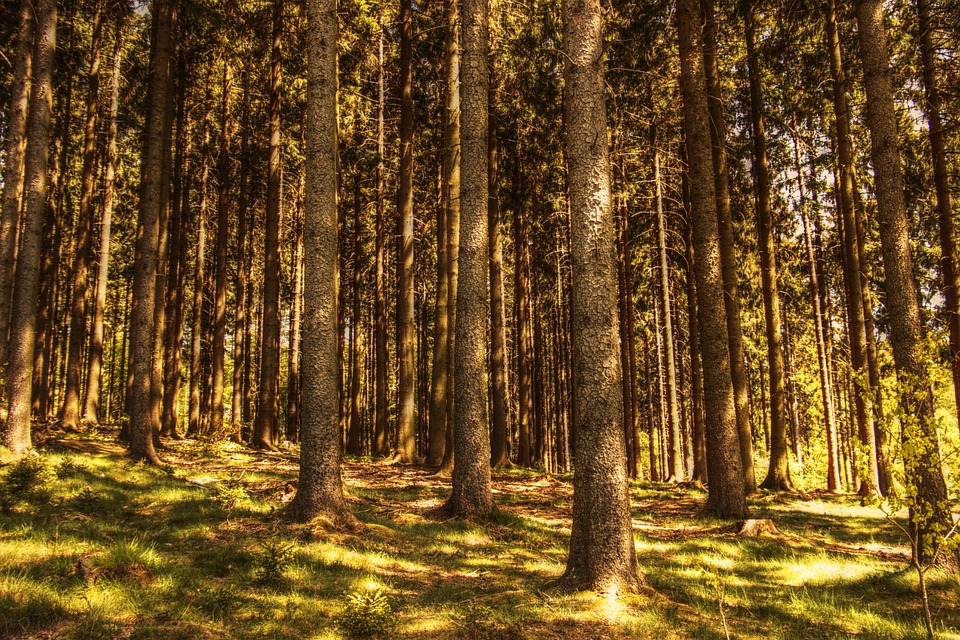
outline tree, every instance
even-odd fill
[[[913,525],[920,531],[919,560],[924,563],[936,552],[931,541],[948,532],[953,524],[942,466],[930,381],[921,338],[922,332],[910,244],[910,231],[906,213],[900,155],[882,0],[859,0],[857,4],[857,20],[867,102],[866,120],[870,133],[879,226],[885,278],[886,301],[890,312],[890,339],[897,371],[902,417],[906,474],[909,483],[915,488],[916,502],[911,514]]]
[[[215,433],[220,434],[223,423],[224,406],[223,402],[226,324],[226,299],[230,212],[229,200],[231,185],[230,177],[232,125],[231,102],[232,81],[229,57],[225,53],[223,63],[220,145],[220,155],[218,161],[217,240],[216,245],[214,307],[214,325],[212,351],[212,401],[211,430]]]
[[[136,258],[134,262],[133,307],[131,314],[131,366],[133,381],[130,397],[130,453],[136,459],[159,465],[154,445],[154,433],[159,431],[159,407],[154,406],[155,399],[152,389],[154,359],[156,291],[163,181],[162,175],[164,132],[169,105],[168,94],[170,90],[170,65],[172,46],[172,25],[176,11],[175,0],[157,0],[154,5],[155,21],[150,61],[150,73],[147,97],[148,114],[145,122],[143,159],[141,167],[141,184],[137,227]]]
[[[614,226],[610,188],[610,169],[603,74],[602,33],[603,18],[599,0],[564,0],[562,7],[564,66],[564,98],[573,274],[571,306],[572,326],[575,462],[573,519],[568,560],[562,582],[569,587],[607,592],[632,591],[640,585],[630,510],[627,476],[619,348],[618,299]]]
[[[24,183],[26,187],[26,201],[23,213],[21,241],[14,284],[11,310],[10,345],[6,367],[6,396],[8,403],[3,444],[15,454],[21,453],[31,447],[30,418],[37,308],[36,304],[40,282],[40,241],[47,195],[48,146],[53,98],[52,78],[56,43],[57,9],[55,0],[40,0],[35,6],[34,50],[32,55],[34,69],[26,131],[27,146],[24,158]]]
[[[454,349],[455,371],[454,378],[453,441],[454,453],[452,494],[448,505],[453,515],[468,519],[487,519],[494,511],[490,470],[490,440],[488,423],[486,388],[477,389],[478,382],[486,380],[486,325],[488,310],[488,209],[489,187],[488,164],[488,106],[489,94],[488,45],[488,0],[463,0],[461,86],[462,111],[460,120],[462,164],[460,229],[458,259],[459,264]]]
[[[701,41],[698,28],[700,12],[697,0],[679,0],[677,12],[681,70],[681,91],[683,99],[683,128],[687,147],[690,199],[690,213],[693,230],[698,317],[702,350],[707,459],[709,493],[704,515],[735,519],[745,518],[748,513],[745,497],[746,490],[738,440],[734,391],[731,375],[721,267],[720,240],[717,222],[712,156]]]
[[[344,498],[341,479],[337,387],[338,374],[337,297],[337,88],[337,52],[338,30],[337,5],[336,0],[309,0],[307,4],[307,102],[305,167],[304,254],[303,365],[301,376],[303,394],[300,471],[297,492],[286,513],[294,520],[305,521],[325,513],[338,521],[350,523],[354,520]]]

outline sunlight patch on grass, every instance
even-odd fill
[[[780,584],[792,586],[819,585],[827,585],[850,581],[862,580],[877,572],[877,565],[870,563],[858,562],[851,558],[835,554],[828,555],[823,553],[812,556],[795,556],[791,559],[771,563],[770,568],[777,577],[776,582]]]

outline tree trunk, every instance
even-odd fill
[[[691,480],[705,484],[708,482],[706,455],[705,433],[706,429],[703,402],[703,375],[700,363],[700,345],[695,276],[695,255],[692,237],[692,226],[688,212],[684,225],[685,242],[687,300],[688,327],[691,374],[693,462],[693,474]]]
[[[362,236],[360,224],[361,202],[360,174],[357,167],[354,176],[353,258],[350,363],[350,393],[349,404],[350,408],[346,448],[346,453],[353,455],[361,455],[360,378],[360,315],[361,299],[360,295],[361,275]]]
[[[117,143],[118,130],[117,119],[119,103],[119,86],[121,77],[123,14],[119,13],[115,29],[115,42],[110,94],[110,100],[107,148],[104,163],[104,187],[101,223],[98,272],[89,351],[84,421],[90,424],[99,424],[100,419],[103,359],[104,317],[107,295],[112,226],[113,205],[115,186]]]
[[[261,348],[261,359],[256,418],[251,446],[258,449],[275,450],[273,439],[279,428],[278,387],[279,383],[280,347],[279,305],[280,299],[280,255],[281,163],[281,99],[282,95],[281,56],[283,37],[283,0],[273,0],[273,34],[271,59],[270,104],[270,145],[268,167],[268,188],[266,208],[266,228],[264,250],[263,300],[263,318]]]
[[[27,140],[27,128],[33,70],[34,28],[34,2],[30,0],[21,0],[19,8],[19,26],[13,73],[10,110],[7,118],[6,151],[3,178],[3,201],[0,216],[0,365],[7,365],[8,339],[11,317],[11,308],[15,261],[17,253],[20,219],[23,208],[25,155]]]
[[[890,339],[898,376],[900,400],[904,417],[905,464],[907,482],[916,488],[916,503],[913,507],[912,524],[920,541],[917,560],[924,563],[935,557],[941,536],[953,526],[943,473],[930,378],[925,363],[919,304],[917,298],[910,244],[910,233],[904,201],[904,189],[897,136],[897,128],[882,0],[860,0],[857,4],[857,20],[867,102],[866,120],[870,131],[879,227],[884,267],[887,306],[890,312]]]
[[[376,263],[375,334],[376,388],[374,440],[373,453],[378,456],[386,456],[389,452],[388,425],[388,380],[387,317],[385,247],[386,240],[384,206],[386,185],[384,167],[385,147],[384,138],[385,130],[384,121],[385,99],[384,46],[384,32],[381,18],[378,52],[377,160],[376,174],[377,188],[376,217]],[[445,237],[437,242],[445,243]]]
[[[240,162],[236,242],[237,250],[235,255],[236,273],[234,283],[235,311],[234,334],[234,368],[232,381],[233,387],[231,402],[231,419],[233,423],[231,440],[237,443],[243,443],[243,415],[245,375],[244,356],[249,350],[247,336],[250,322],[249,311],[245,294],[249,273],[247,268],[248,226],[248,194],[250,178],[249,166],[246,159],[250,158],[250,128],[249,123],[250,101],[250,89],[249,68],[245,62],[242,78],[242,86],[241,157],[246,161]]]
[[[299,442],[301,389],[300,378],[303,281],[303,196],[305,185],[301,174],[300,191],[294,213],[293,230],[293,244],[291,262],[291,277],[293,281],[293,297],[290,313],[290,345],[288,365],[287,404],[286,421],[286,436],[289,442]]]
[[[708,500],[703,513],[714,517],[744,519],[748,513],[745,496],[747,490],[738,440],[737,421],[733,383],[730,372],[730,353],[724,303],[723,276],[717,213],[706,90],[703,78],[702,46],[698,28],[700,16],[697,0],[680,0],[677,11],[680,51],[684,130],[686,137],[694,248],[696,256],[695,267],[699,326],[701,331],[705,413],[708,418],[706,434],[708,476],[710,480]]]
[[[338,258],[337,231],[337,4],[334,0],[308,0],[307,57],[306,186],[304,220],[304,295],[302,388],[303,392],[300,472],[297,493],[286,511],[290,518],[306,522],[322,513],[338,521],[349,523],[354,521],[344,498],[341,481],[337,388],[338,371],[337,302]]]
[[[34,71],[26,132],[27,146],[24,158],[24,182],[26,190],[26,199],[22,223],[22,238],[13,290],[10,332],[10,347],[6,372],[6,397],[8,404],[2,443],[16,455],[31,448],[30,418],[37,307],[36,303],[40,281],[40,244],[47,192],[47,172],[48,146],[52,105],[52,77],[56,44],[57,7],[55,0],[39,0],[36,4],[35,48],[33,53]]]
[[[572,320],[575,463],[573,521],[567,566],[562,581],[572,588],[612,593],[637,589],[640,583],[630,515],[623,422],[623,401],[618,339],[616,254],[610,190],[610,170],[603,75],[601,6],[597,0],[566,0],[562,3],[564,63],[564,107],[567,126],[565,152],[568,174],[573,269]]]
[[[782,342],[781,313],[779,298],[774,222],[770,201],[770,181],[768,168],[759,57],[756,44],[756,20],[754,7],[746,7],[745,32],[747,52],[753,149],[752,163],[755,189],[756,217],[767,345],[767,362],[769,375],[771,430],[770,460],[767,475],[760,487],[773,491],[787,491],[792,489],[789,468],[789,455],[787,443],[786,383]]]
[[[220,155],[218,161],[218,202],[214,305],[214,323],[212,353],[212,402],[211,431],[219,436],[222,432],[224,411],[223,393],[224,389],[224,379],[226,323],[227,266],[229,245],[230,215],[229,197],[231,188],[230,175],[230,162],[232,129],[231,100],[232,82],[229,58],[224,53],[221,112]]]
[[[703,44],[703,60],[705,72],[712,154],[721,261],[724,294],[723,301],[725,308],[730,357],[730,367],[733,385],[738,437],[746,493],[751,494],[757,491],[752,449],[752,428],[750,422],[748,379],[743,349],[738,288],[738,283],[726,144],[726,130],[717,59],[717,40],[712,0],[702,0],[702,10],[704,15]]]
[[[412,95],[413,75],[412,43],[413,35],[412,0],[400,0],[400,158],[398,200],[398,212],[400,224],[398,266],[399,281],[397,302],[398,306],[398,420],[397,424],[398,442],[398,460],[404,464],[416,463],[415,366],[414,250],[413,185],[413,99]]]
[[[138,258],[134,263],[133,294],[133,308],[131,316],[131,366],[133,377],[130,402],[130,453],[135,459],[159,464],[154,448],[153,435],[160,430],[152,392],[154,347],[156,326],[156,292],[163,197],[162,169],[164,153],[164,131],[167,117],[171,51],[173,46],[172,27],[175,11],[172,0],[157,0],[153,7],[157,17],[154,45],[151,53],[150,76],[147,97],[148,112],[145,124],[143,160],[141,166],[141,188],[136,249]]]
[[[448,505],[453,515],[467,519],[487,520],[494,510],[491,484],[489,423],[487,414],[486,363],[486,326],[488,314],[488,209],[489,187],[488,160],[488,120],[489,82],[488,59],[488,0],[464,0],[461,39],[462,60],[461,73],[462,110],[460,123],[462,156],[461,211],[458,259],[459,263],[454,350],[454,381],[453,444],[454,451],[453,488]]]
[[[202,363],[203,347],[202,343],[204,307],[204,291],[206,284],[206,255],[207,189],[210,160],[210,141],[209,120],[206,113],[204,120],[203,153],[199,191],[199,204],[197,210],[194,288],[193,295],[193,313],[191,335],[191,368],[188,431],[188,435],[195,436],[202,432],[202,396],[206,383]],[[209,95],[209,74],[208,76],[208,97]]]

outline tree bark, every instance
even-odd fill
[[[931,384],[925,361],[919,305],[917,297],[910,243],[910,230],[906,214],[894,100],[890,72],[883,4],[881,0],[858,0],[857,19],[867,101],[866,121],[870,132],[881,246],[884,266],[886,298],[890,316],[890,339],[897,371],[905,444],[906,481],[916,487],[916,502],[913,506],[911,522],[921,543],[917,552],[917,560],[924,563],[934,558],[941,538],[953,525],[942,466]]]
[[[13,290],[10,332],[10,347],[6,372],[6,398],[8,403],[2,443],[16,455],[31,448],[30,418],[37,307],[36,303],[40,282],[40,245],[47,192],[47,174],[48,146],[52,106],[52,79],[56,41],[57,6],[55,0],[39,0],[36,5],[35,44],[33,54],[34,71],[26,130],[27,147],[24,158],[24,179],[26,199],[22,223],[22,238]]]
[[[231,102],[232,82],[229,58],[224,53],[221,112],[221,124],[218,166],[217,239],[216,248],[212,359],[212,400],[211,431],[219,436],[223,428],[224,405],[223,400],[226,326],[227,265],[229,245],[230,217],[230,205],[229,200],[231,185],[230,176],[232,125]]]
[[[243,414],[245,375],[244,356],[249,351],[248,335],[250,320],[245,293],[249,276],[247,267],[248,227],[248,195],[250,176],[248,161],[250,157],[250,128],[249,123],[250,101],[250,89],[249,68],[246,62],[242,75],[242,86],[241,157],[245,160],[240,163],[237,214],[238,219],[236,241],[237,250],[235,255],[236,273],[234,284],[235,310],[234,335],[234,352],[233,391],[231,401],[231,419],[233,423],[231,440],[237,443],[243,442]]]
[[[210,159],[210,125],[207,113],[204,119],[203,152],[199,190],[199,204],[197,208],[194,286],[192,307],[193,313],[191,335],[191,368],[188,428],[188,435],[193,436],[200,434],[202,430],[202,394],[207,382],[204,374],[202,358],[203,352],[202,338],[203,332],[204,300],[204,291],[206,284],[206,255],[207,193]]]
[[[610,169],[603,74],[602,33],[603,19],[599,0],[564,0],[562,8],[564,63],[564,103],[566,130],[565,155],[568,169],[573,275],[571,310],[572,321],[575,463],[573,521],[567,567],[561,582],[574,589],[588,589],[611,594],[638,589],[640,582],[630,513],[625,450],[617,309],[617,282],[615,243],[610,190]]]
[[[746,487],[739,444],[733,383],[730,372],[730,354],[724,303],[723,277],[710,134],[699,25],[700,13],[697,0],[679,0],[677,15],[680,50],[684,132],[686,138],[694,248],[696,256],[695,267],[699,326],[701,331],[705,413],[708,418],[706,436],[708,473],[710,481],[708,499],[703,511],[704,515],[733,519],[746,519],[748,511],[745,499]]]
[[[268,167],[268,188],[266,208],[266,228],[264,250],[263,300],[263,315],[259,385],[255,426],[251,446],[258,449],[275,450],[274,437],[279,428],[278,387],[279,383],[280,347],[279,303],[280,299],[280,258],[281,160],[281,103],[282,91],[281,56],[283,37],[283,0],[273,0],[273,34],[271,59],[270,102],[270,145]]]
[[[388,366],[386,292],[386,240],[384,206],[386,189],[384,171],[385,146],[384,139],[385,130],[384,121],[385,99],[384,44],[384,31],[381,18],[378,51],[378,95],[377,118],[377,165],[376,169],[377,191],[376,214],[376,259],[375,336],[375,353],[376,369],[375,376],[376,398],[375,402],[374,455],[385,456],[389,454],[388,421],[388,387],[387,372]],[[441,238],[437,243],[445,243],[445,238]]]
[[[297,493],[287,509],[288,516],[299,521],[306,521],[324,513],[337,521],[350,523],[354,521],[344,498],[341,480],[337,388],[338,373],[337,298],[338,276],[337,216],[337,3],[333,0],[308,0],[307,55],[306,187],[304,219],[304,297],[303,340],[301,461]]]

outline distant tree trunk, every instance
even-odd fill
[[[302,199],[305,186],[301,173],[300,191],[294,213],[293,228],[293,244],[291,262],[291,277],[293,281],[293,298],[290,311],[290,345],[288,365],[287,406],[286,419],[286,436],[289,442],[299,442],[301,389],[300,380],[301,340],[303,281],[303,210]]]
[[[104,0],[98,0],[94,8],[91,30],[91,49],[82,164],[80,205],[74,240],[74,259],[72,271],[72,289],[65,393],[61,410],[61,425],[67,430],[78,430],[80,426],[81,383],[83,348],[86,336],[88,284],[88,273],[92,256],[94,213],[94,192],[96,173],[96,153],[100,64],[102,45],[102,19]]]
[[[666,382],[667,392],[666,403],[669,422],[668,441],[668,480],[683,482],[686,478],[683,456],[676,373],[677,367],[675,354],[670,293],[669,270],[666,239],[666,223],[661,190],[659,153],[655,152],[654,165],[655,197],[656,201],[659,259],[661,279],[661,292],[664,315],[666,370]]]
[[[786,381],[782,341],[781,312],[779,298],[774,222],[770,201],[770,182],[767,159],[760,63],[756,43],[756,8],[746,6],[745,33],[747,52],[753,149],[753,170],[756,204],[756,222],[761,268],[761,276],[767,346],[767,361],[769,372],[771,431],[770,461],[767,475],[760,487],[774,491],[787,491],[792,489],[789,468],[789,455],[787,442]]]
[[[346,453],[353,455],[361,455],[360,376],[360,316],[361,298],[360,294],[361,280],[361,261],[363,240],[361,230],[361,199],[360,174],[357,168],[354,175],[353,257],[350,360],[350,392],[349,403],[350,409],[347,436]]]
[[[885,277],[886,300],[890,315],[890,339],[897,371],[903,415],[910,418],[904,421],[905,461],[907,482],[916,487],[916,502],[912,510],[912,524],[919,539],[918,560],[923,563],[936,556],[939,537],[953,525],[943,472],[930,378],[925,363],[920,314],[910,246],[910,234],[905,205],[893,89],[891,83],[883,4],[881,0],[858,0],[857,19],[867,101],[866,119],[871,138],[878,218]]]
[[[37,0],[36,7],[35,49],[33,53],[34,71],[26,131],[27,146],[24,157],[24,183],[26,187],[26,199],[22,223],[21,244],[18,256],[11,310],[10,347],[5,377],[7,406],[8,411],[4,427],[3,444],[15,454],[19,454],[31,448],[30,418],[38,292],[40,281],[40,244],[47,191],[47,173],[48,147],[52,106],[52,78],[56,40],[57,7],[55,0]]]
[[[27,141],[27,127],[33,70],[34,28],[35,1],[21,0],[19,7],[19,25],[15,55],[9,112],[7,117],[6,150],[3,178],[3,201],[0,216],[0,365],[7,365],[8,345],[15,260],[17,253],[20,219],[23,208],[25,152]]]
[[[243,415],[245,376],[244,356],[249,350],[248,333],[251,322],[248,316],[250,312],[245,295],[249,274],[247,267],[248,227],[248,196],[250,173],[247,159],[250,159],[250,129],[249,122],[250,100],[250,91],[249,68],[245,64],[242,76],[242,87],[241,156],[244,160],[239,165],[239,187],[237,213],[237,234],[236,238],[237,250],[235,255],[236,275],[234,282],[234,295],[236,304],[234,330],[234,353],[233,390],[231,402],[231,419],[233,423],[231,440],[237,443],[243,442]]]
[[[565,152],[568,174],[573,270],[573,283],[571,307],[572,323],[575,460],[573,522],[567,565],[562,581],[573,588],[612,593],[635,590],[640,584],[630,513],[623,422],[623,401],[618,340],[616,253],[610,191],[610,170],[603,75],[602,32],[603,19],[599,0],[566,0],[562,3],[564,63],[564,106],[567,129]]]
[[[278,396],[280,353],[279,303],[280,299],[280,257],[279,248],[281,193],[281,101],[282,94],[281,55],[283,36],[283,0],[274,0],[271,80],[270,85],[270,142],[264,255],[263,296],[263,318],[261,348],[261,359],[256,418],[251,446],[258,449],[275,450],[274,437],[279,428],[279,411]]]
[[[705,72],[712,155],[714,170],[714,179],[724,294],[723,301],[725,308],[730,357],[730,367],[733,385],[738,437],[746,492],[751,495],[757,489],[752,450],[752,428],[750,422],[748,380],[743,350],[736,259],[726,146],[726,130],[717,59],[717,38],[712,0],[703,0],[701,4],[704,16],[703,43],[703,59]],[[700,329],[707,330],[702,324]]]
[[[624,421],[623,426],[627,457],[627,469],[631,478],[636,478],[638,473],[638,464],[633,426],[635,419],[636,402],[634,395],[634,386],[628,374],[630,370],[630,348],[633,337],[629,332],[630,319],[634,312],[632,289],[632,280],[628,272],[632,271],[630,252],[627,237],[629,230],[629,213],[624,199],[620,199],[617,207],[619,211],[614,213],[616,229],[616,242],[618,275],[620,346],[620,354],[621,368],[624,373],[621,382],[624,407]]]
[[[687,298],[688,334],[691,368],[692,424],[693,456],[693,471],[692,480],[704,484],[708,483],[705,435],[706,429],[703,402],[703,376],[700,364],[700,346],[696,288],[695,279],[695,256],[692,237],[692,226],[688,213],[684,224],[685,243]]]
[[[464,0],[462,7],[462,111],[460,124],[462,157],[461,208],[458,281],[454,351],[455,370],[454,381],[453,444],[454,448],[453,489],[448,505],[453,515],[467,519],[488,519],[494,510],[491,484],[489,427],[487,412],[486,365],[486,328],[488,312],[488,208],[489,188],[488,165],[488,103],[489,99],[488,40],[488,0]]]
[[[230,175],[232,125],[231,102],[232,82],[229,58],[224,54],[223,70],[220,137],[218,167],[218,202],[214,305],[212,357],[212,400],[211,431],[219,436],[223,428],[224,405],[223,403],[226,325],[227,264],[229,247],[230,209],[229,197],[231,188]]]
[[[304,220],[304,281],[303,358],[306,364],[302,373],[303,402],[302,407],[301,462],[297,493],[287,509],[288,516],[294,520],[307,521],[321,514],[327,514],[337,521],[350,523],[354,521],[343,495],[340,467],[339,431],[336,389],[338,385],[337,288],[338,253],[337,239],[337,4],[334,0],[308,0],[307,56],[306,185]]]
[[[678,0],[677,19],[679,34],[684,123],[687,148],[694,248],[696,255],[695,267],[699,326],[701,331],[705,413],[707,417],[707,463],[710,482],[708,499],[703,514],[722,518],[741,519],[749,514],[745,499],[746,488],[738,438],[734,391],[730,370],[730,354],[723,300],[726,296],[723,287],[722,264],[716,210],[717,204],[714,184],[707,99],[703,76],[702,46],[698,29],[700,14],[697,0]]]
[[[115,42],[111,82],[108,133],[106,156],[104,163],[104,177],[98,272],[89,351],[84,421],[91,424],[99,424],[101,417],[101,398],[103,359],[104,319],[108,282],[112,226],[113,205],[115,184],[118,128],[117,119],[119,103],[119,88],[121,75],[123,14],[119,13],[115,29]]]
[[[413,159],[413,62],[412,55],[413,21],[411,0],[400,0],[400,161],[398,199],[398,211],[400,227],[398,265],[399,282],[398,291],[398,416],[397,428],[398,440],[398,460],[404,464],[416,463],[415,368],[414,356],[415,340],[414,276]]]
[[[138,258],[134,263],[133,286],[133,308],[131,316],[131,366],[133,377],[130,402],[130,453],[136,459],[155,464],[159,463],[154,447],[153,434],[159,430],[152,392],[156,295],[161,211],[163,203],[162,188],[162,176],[164,131],[169,103],[167,97],[170,90],[170,63],[172,44],[172,26],[175,10],[172,0],[157,0],[152,7],[157,16],[154,45],[151,55],[144,140],[144,149],[141,167],[141,188],[136,249]]]
[[[375,385],[376,389],[374,439],[373,453],[378,456],[386,456],[389,452],[388,425],[388,387],[387,372],[388,366],[386,292],[386,240],[384,206],[386,188],[384,170],[385,145],[384,140],[385,129],[384,116],[385,104],[384,33],[381,16],[378,51],[377,157],[376,177],[377,183],[376,219],[376,237],[375,328]],[[437,243],[444,243],[446,238],[441,238]]]
[[[497,108],[499,84],[496,62],[492,59],[488,108],[488,152],[489,190],[488,194],[489,236],[490,312],[490,363],[492,412],[491,419],[491,465],[498,468],[510,465],[507,436],[507,378],[505,316],[503,281],[503,252],[500,240],[500,212],[498,186],[498,169],[499,149]]]
[[[957,251],[945,137],[943,127],[942,104],[943,100],[936,65],[936,46],[934,40],[935,19],[932,12],[936,10],[933,0],[916,0],[919,25],[919,47],[921,55],[925,100],[925,108],[933,166],[941,252],[940,269],[944,299],[943,307],[948,326],[955,405],[960,415],[960,310],[958,300],[960,289],[960,276],[957,272]]]
[[[843,231],[844,281],[847,294],[847,312],[849,327],[851,362],[856,390],[855,403],[859,438],[867,456],[866,475],[860,486],[860,495],[867,496],[878,492],[879,483],[873,413],[873,404],[869,376],[866,364],[867,340],[863,302],[863,296],[857,234],[855,206],[854,161],[850,128],[850,116],[846,92],[846,78],[841,56],[841,49],[837,27],[834,0],[826,0],[826,33],[833,81],[834,103],[840,183],[838,190]]]
[[[188,435],[195,436],[202,432],[202,394],[206,384],[202,363],[203,341],[204,290],[206,283],[206,255],[207,189],[210,160],[210,140],[209,121],[205,116],[203,140],[203,153],[199,191],[199,204],[197,208],[195,263],[191,340],[191,368],[188,431]]]

